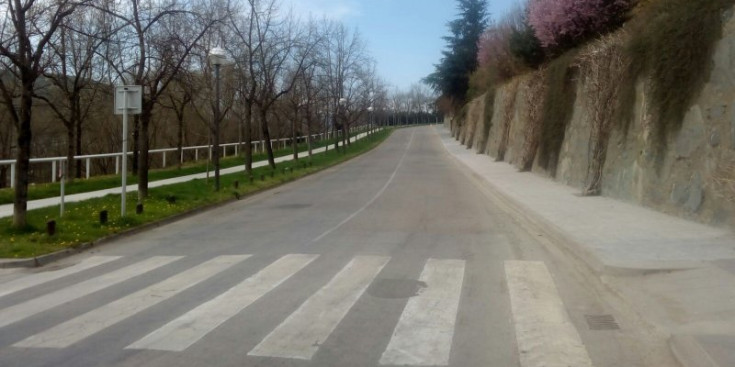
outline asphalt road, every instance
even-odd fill
[[[0,272],[0,366],[359,366],[406,365],[493,366],[627,366],[660,365],[661,346],[655,336],[645,334],[585,268],[522,223],[509,218],[482,185],[446,152],[433,126],[398,130],[379,148],[345,164],[245,200],[127,238],[38,270]]]

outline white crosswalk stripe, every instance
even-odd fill
[[[93,256],[83,260],[76,265],[65,268],[59,270],[43,272],[25,276],[6,283],[0,284],[0,297],[1,297],[48,282],[98,266],[118,259],[121,256]]]
[[[368,286],[388,262],[389,258],[376,256],[357,256],[349,263],[323,287],[312,296],[252,350],[247,354],[255,356],[279,357],[310,360],[319,348],[361,296]]]
[[[570,320],[549,271],[543,262],[531,261],[505,261],[505,268],[520,359],[521,367],[564,367],[568,366],[591,367],[592,363],[576,329]]]
[[[444,365],[448,364],[463,281],[465,265],[463,260],[445,260],[429,259],[426,264],[419,280],[426,284],[417,297],[410,298],[400,318],[390,341],[380,360],[381,365]]]
[[[67,347],[133,315],[157,304],[219,273],[248,258],[251,255],[226,255],[217,257],[153,285],[68,321],[58,325],[41,333],[32,336],[15,344],[16,347],[56,348]]]
[[[174,320],[127,347],[127,349],[148,349],[170,351],[182,351],[195,343],[217,327],[278,286],[316,259],[319,255],[290,254],[281,258],[247,279],[215,298],[205,303]]]
[[[448,365],[464,279],[465,261],[428,259],[419,278],[425,285],[415,297],[410,297],[378,362],[382,365]],[[290,314],[249,352],[250,356],[311,360],[391,259],[383,256],[355,256],[342,269]],[[182,352],[203,339],[214,330],[284,283],[321,256],[314,254],[288,254],[267,265],[253,275],[183,314],[170,320],[125,348],[130,349]],[[182,271],[165,279],[19,341],[12,346],[21,348],[65,348],[88,339],[105,330],[189,289],[247,259],[252,255],[227,255],[217,257]],[[0,328],[117,284],[178,260],[182,256],[156,256],[16,305],[0,310]],[[72,267],[46,275],[11,282],[14,289],[24,289],[88,269],[121,258],[100,256],[87,259]]]
[[[4,327],[55,307],[101,290],[122,282],[168,264],[183,257],[179,256],[155,256],[147,259],[117,270],[76,284],[7,308],[0,310],[0,327]]]

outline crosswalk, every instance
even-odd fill
[[[92,256],[73,266],[59,270],[27,275],[0,285],[0,301],[40,286],[75,276],[84,280],[0,309],[0,332],[33,317],[93,294],[172,265],[176,271],[162,271],[167,277],[90,310],[86,309],[57,324],[14,342],[10,347],[28,350],[68,348],[92,339],[103,331],[142,314],[150,308],[231,270],[241,264],[250,264],[251,255],[222,255],[187,266],[182,256],[155,256],[131,262],[119,256]],[[422,286],[416,295],[408,298],[379,359],[379,365],[406,365],[411,366],[448,365],[464,283],[466,262],[460,259],[430,259],[426,260],[418,280]],[[282,320],[248,352],[247,356],[311,361],[390,261],[391,257],[359,255],[352,258],[325,283]],[[325,254],[287,254],[261,267],[251,275],[230,284],[235,285],[179,314],[167,315],[161,326],[141,333],[134,342],[121,345],[125,350],[147,350],[168,353],[183,353],[198,343],[213,339],[213,331],[237,315],[248,313],[248,307],[294,278]],[[522,336],[529,334],[531,326],[524,322],[523,312],[539,312],[526,304],[524,298],[535,281],[550,282],[544,265],[513,262],[506,264],[508,283],[517,329],[519,348],[525,348],[528,343]],[[587,365],[589,360],[578,336],[569,330],[570,324],[562,322],[554,330],[569,337],[571,347]],[[554,298],[541,305],[555,310],[554,316],[564,320],[565,312]],[[83,277],[84,272],[103,273],[95,276]],[[542,353],[554,353],[545,349]]]

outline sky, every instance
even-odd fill
[[[441,52],[446,44],[442,37],[448,34],[447,23],[457,17],[456,0],[281,0],[284,7],[293,7],[295,14],[307,18],[311,15],[318,18],[325,17],[341,21],[353,29],[358,29],[362,38],[366,41],[369,52],[376,61],[379,76],[394,88],[405,90],[435,70],[434,65],[441,59]],[[489,6],[488,10],[492,18],[500,17],[516,4],[518,0],[488,0]]]

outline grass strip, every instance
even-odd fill
[[[0,218],[0,258],[24,258],[38,256],[81,245],[149,223],[162,220],[177,214],[188,212],[205,206],[224,202],[285,183],[345,161],[368,151],[380,144],[391,134],[392,129],[386,129],[371,136],[352,143],[345,153],[332,150],[294,161],[280,163],[277,170],[273,170],[269,167],[254,168],[251,177],[241,172],[221,176],[221,191],[215,192],[213,179],[208,180],[202,179],[150,189],[149,196],[144,203],[144,212],[140,215],[135,213],[137,193],[129,194],[127,200],[127,217],[120,217],[120,194],[113,194],[66,205],[63,217],[59,217],[59,207],[55,206],[28,211],[28,227],[21,229],[12,228],[12,217]],[[46,223],[50,220],[56,220],[56,234],[52,236],[46,235]],[[104,225],[99,223],[99,213],[103,210],[108,210],[108,222]],[[239,182],[239,188],[235,188],[235,181]]]

